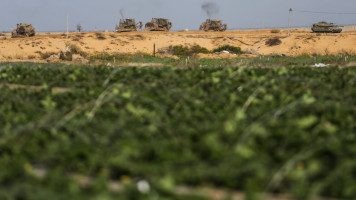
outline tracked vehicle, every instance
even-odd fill
[[[223,24],[221,20],[211,19],[207,19],[205,23],[204,21],[200,26],[199,30],[206,31],[225,31],[227,28],[227,24]]]
[[[146,23],[145,26],[145,30],[150,31],[169,31],[171,29],[172,25],[172,24],[168,19],[160,18],[152,18],[151,22]]]
[[[35,28],[30,24],[17,24],[17,29],[13,31],[12,32],[12,38],[17,38],[30,37],[35,36],[36,32],[35,33]]]
[[[126,32],[137,31],[137,29],[141,29],[143,25],[141,21],[136,24],[135,19],[127,18],[129,19],[120,19],[119,27],[117,24],[115,30],[117,32]]]
[[[342,30],[341,26],[334,25],[333,23],[328,23],[323,21],[318,23],[313,24],[312,29],[311,27],[312,32],[317,33],[338,33],[342,32]]]

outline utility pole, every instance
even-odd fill
[[[69,33],[69,13],[67,13],[67,33],[66,38],[68,41]]]
[[[288,36],[290,36],[290,30],[291,16],[292,10],[290,7],[289,11],[289,15],[288,26]]]

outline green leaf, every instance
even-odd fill
[[[307,116],[297,120],[297,122],[296,122],[298,126],[299,127],[303,129],[309,128],[310,127],[315,124],[318,120],[318,118],[316,116],[312,115],[308,116]]]

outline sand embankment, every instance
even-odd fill
[[[295,56],[306,54],[312,55],[315,54],[323,55],[327,54],[356,53],[356,31],[350,31],[337,34],[316,34],[301,30],[293,30],[288,38],[288,30],[282,30],[278,33],[274,33],[270,30],[252,30],[248,31],[205,32],[198,31],[176,32],[148,32],[144,31],[124,33],[104,32],[70,33],[67,41],[65,33],[40,34],[30,38],[12,38],[8,35],[4,35],[0,36],[0,61],[40,60],[40,53],[53,52],[58,52],[65,47],[65,42],[70,42],[78,45],[86,52],[90,54],[104,51],[110,53],[116,52],[127,53],[143,52],[152,53],[154,43],[157,49],[165,48],[171,45],[199,45],[207,48],[211,50],[219,46],[227,44],[240,47],[245,51],[255,54],[262,55],[269,55],[274,54],[278,55]],[[279,37],[282,42],[280,45],[269,47],[266,43],[267,39]]]

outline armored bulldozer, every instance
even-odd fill
[[[115,30],[117,32],[126,32],[137,31],[137,29],[141,29],[143,25],[141,21],[136,24],[135,19],[127,18],[129,19],[120,19],[119,27],[117,24]]]
[[[35,36],[36,32],[35,33],[35,28],[30,24],[17,24],[17,29],[13,31],[12,32],[12,38],[16,38],[29,37]]]
[[[207,18],[206,22],[204,22],[200,25],[200,29],[198,30],[209,31],[225,31],[227,28],[227,24],[222,24],[222,21],[220,20],[212,19],[214,20],[208,19]]]
[[[160,18],[152,18],[151,22],[146,23],[145,26],[145,30],[150,31],[169,31],[171,29],[172,25],[172,24],[168,19]]]
[[[341,26],[337,26],[332,23],[328,23],[323,21],[324,22],[321,22],[313,24],[312,29],[311,27],[312,32],[317,33],[338,33],[342,32],[342,30]]]

